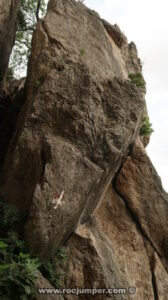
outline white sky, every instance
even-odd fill
[[[168,0],[143,0],[139,1],[131,0],[85,0],[85,4],[90,8],[96,10],[101,16],[112,24],[117,23],[127,37],[129,42],[133,41],[136,43],[140,57],[143,63],[143,72],[147,85],[147,94],[146,98],[150,120],[155,131],[152,135],[147,151],[162,180],[164,188],[168,191],[168,172],[167,168],[168,164],[168,155],[167,151],[168,145],[168,104],[167,106],[168,98]]]

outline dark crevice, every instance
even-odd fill
[[[159,300],[158,292],[156,280],[154,271],[153,262],[149,256],[148,255],[149,259],[150,265],[152,277],[152,283],[154,296],[154,300]]]
[[[121,163],[119,167],[115,173],[114,177],[113,178],[112,183],[113,187],[118,194],[119,194],[115,187],[116,186],[116,182],[119,175],[126,161],[127,157],[131,155],[134,144],[134,142],[132,142],[128,147],[127,153],[126,153],[122,159]],[[120,197],[122,197],[121,195]]]
[[[161,260],[162,261],[161,255],[159,254],[157,249],[155,247],[152,242],[142,228],[138,218],[136,215],[129,206],[127,201],[120,192],[116,189],[115,185],[113,185],[113,187],[116,192],[123,200],[125,204],[127,210],[132,220],[135,224],[138,231],[142,236],[143,240],[147,240],[152,248],[157,254]],[[150,257],[150,256],[148,253],[148,251],[144,242],[144,245],[147,255],[149,259],[149,263],[151,271],[152,277],[152,284],[154,296],[154,300],[158,300],[159,299],[155,275],[154,272],[154,257]]]
[[[1,143],[0,148],[0,167],[2,167],[11,139],[15,131],[18,118],[19,114],[24,103],[25,99],[24,89],[21,90],[13,95],[5,95],[0,97],[0,139]]]
[[[154,296],[154,300],[159,300],[158,292],[157,287],[155,276],[155,275],[152,269],[151,263],[150,263],[152,275],[152,283]]]
[[[40,154],[41,154],[41,158],[42,168],[40,178],[40,182],[42,182],[43,176],[44,176],[46,163],[45,154],[43,150],[43,149],[42,147]]]
[[[49,143],[45,142],[44,142],[43,146],[42,146],[40,154],[41,154],[42,172],[41,170],[40,182],[42,182],[45,171],[45,167],[47,163],[51,163],[51,156],[52,158],[51,149]]]
[[[159,300],[159,295],[157,286],[155,274],[154,269],[155,264],[154,251],[150,256],[150,253],[148,253],[148,250],[144,241],[144,245],[146,252],[147,256],[148,256],[150,268],[152,277],[152,283],[154,298],[154,300]]]

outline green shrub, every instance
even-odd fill
[[[133,83],[138,87],[143,87],[145,86],[145,82],[143,77],[141,73],[132,73],[128,75],[130,76],[129,77],[132,83]]]
[[[65,247],[60,247],[58,251],[57,252],[56,256],[60,263],[64,262],[67,258],[66,250]]]
[[[55,287],[59,287],[59,275],[56,269],[56,265],[60,264],[67,259],[66,253],[64,247],[60,248],[57,253],[55,258],[51,260],[44,263],[40,263],[38,259],[33,257],[28,254],[27,248],[25,242],[22,237],[23,235],[23,227],[24,220],[19,213],[16,207],[8,204],[0,197],[0,300],[25,300],[32,299],[35,291],[35,278],[37,270],[40,270],[43,276],[47,278]]]
[[[66,252],[64,247],[61,247],[57,252],[56,257],[52,259],[51,260],[41,264],[40,269],[41,272],[45,278],[47,278],[52,285],[57,288],[60,288],[60,274],[57,273],[57,264],[62,265],[67,259],[67,257]]]
[[[23,220],[20,215],[16,207],[6,203],[0,198],[0,299],[5,300],[28,300],[34,293],[35,272],[39,269],[40,264],[37,258],[32,258],[26,251],[26,247],[25,243],[21,237],[23,231],[19,229],[23,227]]]
[[[10,205],[6,203],[3,199],[4,198],[0,198],[0,233],[1,237],[4,233],[5,234],[11,230],[13,230],[17,231],[20,226],[21,220],[21,216],[18,211],[16,207],[14,205]]]
[[[33,296],[34,292],[35,274],[39,266],[38,259],[34,258],[30,258],[29,254],[26,254],[21,252],[18,254],[14,254],[14,252],[10,252],[9,245],[0,241],[0,252],[1,260],[3,257],[3,263],[0,264],[0,299],[19,300],[17,299],[25,300],[30,299],[30,296]]]
[[[54,267],[53,261],[48,261],[46,262],[41,264],[40,271],[42,273],[44,277],[48,279],[48,280],[54,287],[59,288],[59,277],[58,277]]]
[[[140,130],[140,135],[143,136],[151,135],[154,131],[152,127],[152,124],[150,122],[148,117],[145,117],[142,122],[142,124]]]

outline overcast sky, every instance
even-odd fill
[[[147,95],[146,97],[149,115],[155,131],[152,135],[147,151],[162,180],[164,188],[168,191],[168,169],[168,150],[168,97],[168,0],[143,0],[139,1],[131,0],[85,0],[85,4],[92,9],[96,10],[100,15],[112,24],[117,23],[127,37],[129,42],[132,41],[136,43],[140,57],[143,63],[143,72],[147,85]]]

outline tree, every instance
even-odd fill
[[[30,56],[32,35],[37,22],[38,18],[44,16],[46,9],[46,4],[45,0],[21,0],[21,4],[18,16],[17,30],[15,44],[11,57],[9,71],[13,69],[15,77],[21,77],[25,72],[29,55]]]
[[[0,90],[4,90],[4,82],[5,76],[8,66],[9,60],[14,43],[16,31],[16,27],[18,11],[20,6],[20,0],[1,0],[0,3]]]

